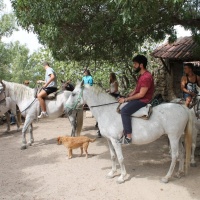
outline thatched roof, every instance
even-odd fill
[[[167,59],[180,60],[186,61],[191,60],[200,60],[200,54],[197,56],[194,55],[194,51],[198,46],[198,45],[193,39],[191,35],[190,37],[186,37],[178,38],[175,42],[170,44],[168,43],[166,43],[160,46],[156,49],[155,49],[151,55],[154,57],[159,58]]]

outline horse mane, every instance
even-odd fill
[[[11,82],[3,81],[5,84],[7,89],[8,87],[9,91],[9,95],[13,94],[13,95],[17,97],[17,99],[22,100],[25,98],[33,98],[34,96],[34,90],[31,88],[22,84]]]
[[[86,88],[90,88],[90,90],[92,90],[95,94],[96,92],[97,96],[100,94],[104,96],[106,96],[107,100],[112,100],[110,101],[115,100],[116,100],[114,97],[109,94],[101,87],[97,85],[89,86],[91,85],[85,85]]]

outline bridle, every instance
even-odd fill
[[[72,106],[70,106],[66,104],[66,108],[68,108],[69,109],[68,114],[69,114],[74,110],[78,110],[82,108],[77,108],[77,106],[80,102],[82,97],[83,97],[83,88],[84,88],[82,85],[81,90],[81,91],[77,99]],[[114,102],[103,104],[98,105],[90,106],[91,108],[105,106],[113,104],[120,103],[116,101],[117,102]]]
[[[81,87],[81,92],[80,92],[78,97],[72,106],[70,106],[67,104],[64,106],[69,109],[68,114],[72,114],[70,113],[74,110],[79,110],[82,108],[77,108],[78,104],[80,103],[81,99],[83,96],[83,87]]]

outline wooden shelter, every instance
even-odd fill
[[[166,43],[160,46],[153,51],[151,55],[156,58],[160,59],[163,65],[163,67],[166,73],[165,74],[165,79],[163,79],[167,82],[164,89],[162,90],[165,90],[166,98],[169,100],[174,99],[172,98],[182,97],[182,92],[180,88],[180,84],[181,78],[183,74],[183,63],[186,62],[192,62],[197,64],[200,65],[200,61],[199,63],[200,57],[200,46],[193,40],[192,36],[188,37],[185,37],[179,38],[173,43]],[[156,86],[159,87],[159,85]]]

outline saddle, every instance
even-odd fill
[[[178,98],[171,100],[170,103],[174,103],[184,105],[185,104],[185,100],[181,98]],[[189,106],[189,109],[193,108],[198,102],[199,101],[195,98],[193,98]]]
[[[149,119],[152,113],[152,106],[151,104],[147,104],[146,106],[141,108],[136,112],[131,115],[131,117],[140,118],[147,120]],[[120,113],[121,109],[128,103],[122,103],[124,104],[119,104],[119,106],[117,108],[117,112]]]
[[[45,100],[55,100],[57,96],[57,95],[59,92],[60,91],[55,91],[57,92],[54,92],[50,94],[46,97],[45,96]],[[37,87],[39,88],[34,88],[34,97],[37,98],[37,96],[42,89],[42,87]]]

